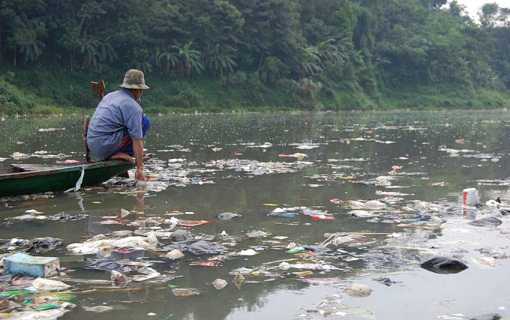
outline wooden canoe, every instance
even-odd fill
[[[102,183],[117,175],[122,174],[135,166],[125,161],[114,160],[112,161],[67,165],[39,165],[27,164],[11,165],[13,172],[7,173],[0,173],[0,197],[49,192],[54,192],[65,191],[75,187],[77,182],[81,178],[82,170],[84,171],[83,180],[81,186],[83,187],[97,185]]]

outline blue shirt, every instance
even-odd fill
[[[124,89],[120,89],[106,95],[99,104],[90,122],[87,137],[87,142],[92,159],[99,161],[105,160],[117,152],[120,148],[124,137],[128,136],[132,139],[143,139],[142,123],[143,111],[141,107],[128,90]]]

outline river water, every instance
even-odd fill
[[[227,251],[221,266],[205,267],[189,265],[208,258],[189,256],[172,263],[160,257],[167,253],[161,250],[170,240],[160,239],[159,252],[146,252],[143,261],[150,261],[159,273],[176,278],[168,281],[140,282],[122,290],[87,283],[73,284],[77,306],[62,319],[324,319],[467,319],[491,312],[508,317],[510,305],[509,266],[510,222],[496,208],[485,205],[479,210],[462,211],[459,202],[460,191],[469,187],[479,188],[482,204],[499,197],[503,203],[510,202],[509,185],[510,115],[505,111],[398,112],[240,114],[152,116],[153,125],[146,141],[146,149],[154,155],[145,166],[154,180],[144,189],[137,187],[128,179],[111,181],[105,187],[85,189],[77,193],[3,201],[0,220],[0,239],[48,237],[63,238],[64,246],[46,254],[60,257],[69,279],[110,280],[110,272],[84,269],[86,257],[70,255],[65,245],[82,242],[98,234],[109,235],[112,231],[141,229],[130,222],[159,217],[209,221],[206,225],[190,228],[193,234],[224,245]],[[48,163],[81,157],[81,119],[77,117],[7,119],[0,123],[0,166],[12,163]],[[435,256],[445,256],[463,261],[470,268],[459,274],[435,274],[420,268],[420,263]],[[87,215],[83,220],[65,222],[15,220],[31,208],[48,217],[59,213]],[[326,239],[325,233],[342,233],[346,240],[325,253],[309,251]],[[344,290],[354,283],[365,284],[373,290],[368,297],[352,297]],[[486,216],[495,216],[504,223],[496,227],[475,227],[468,222]],[[335,268],[302,273],[304,268],[290,269],[279,261],[288,259],[288,264],[305,263]],[[121,208],[133,212],[122,224],[104,224],[104,216],[116,216]],[[194,288],[200,291],[199,297],[174,297],[173,288]],[[240,289],[235,286],[235,270],[248,267],[262,272],[246,273]],[[230,284],[219,292],[210,283],[219,278],[227,280]],[[216,216],[224,211],[242,215],[226,222]],[[294,254],[286,251],[294,245],[312,247],[304,253]],[[109,306],[112,310],[94,314],[82,307]],[[258,254],[252,256],[231,255],[248,249]],[[261,237],[249,238],[250,231],[264,231]],[[321,214],[331,219],[319,221],[309,215]],[[276,214],[286,210],[298,215],[283,217]],[[390,286],[383,285],[379,278],[390,278]],[[164,230],[163,226],[154,226],[153,231]]]

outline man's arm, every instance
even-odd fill
[[[146,178],[144,174],[144,140],[142,139],[133,139],[133,149],[135,157],[136,169],[135,177],[137,179],[135,180],[146,181]]]

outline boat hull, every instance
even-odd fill
[[[84,171],[83,181],[81,185],[83,187],[98,185],[117,175],[121,174],[134,167],[133,164],[122,161],[107,161],[88,164],[58,167],[49,165],[47,169],[42,169],[45,166],[38,166],[43,170],[26,171],[6,174],[0,174],[0,197],[40,193],[65,191],[75,187],[82,173],[82,167]]]

